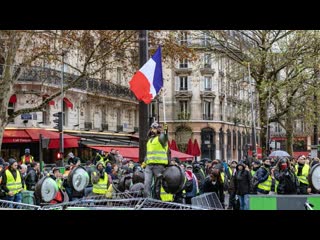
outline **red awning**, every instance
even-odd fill
[[[25,130],[30,136],[34,141],[39,141],[40,135],[41,133],[44,139],[45,138],[49,138],[50,140],[49,146],[47,146],[51,149],[58,149],[59,147],[59,139],[60,137],[58,132],[49,131],[44,129],[25,129]],[[80,137],[72,136],[67,134],[63,134],[64,142],[64,148],[71,148],[78,147],[78,142],[80,139]]]
[[[30,136],[26,133],[24,129],[19,130],[15,129],[13,130],[5,130],[4,132],[3,139],[3,143],[20,143],[31,142],[33,141]]]
[[[55,105],[55,101],[53,100],[52,100],[47,103],[50,105]],[[46,94],[44,95],[43,96],[44,100],[45,99],[49,97],[49,96],[50,95]]]
[[[43,129],[7,129],[4,133],[3,139],[3,143],[14,143],[35,142],[39,142],[40,135],[41,133],[44,138],[48,138],[50,139],[49,148],[52,149],[58,149],[59,147],[59,133],[57,132],[50,131]],[[66,134],[64,134],[64,148],[71,148],[78,147],[78,142],[80,139],[79,137],[73,136]]]
[[[120,154],[125,158],[131,159],[135,162],[139,162],[139,148],[137,147],[126,147],[108,146],[88,146],[88,147],[99,150],[102,150],[106,152],[110,152],[112,148],[119,150]],[[171,150],[171,157],[177,157],[182,161],[186,161],[193,160],[193,156],[173,150]]]
[[[9,102],[10,103],[16,103],[17,102],[17,98],[15,94],[11,96]]]
[[[68,108],[73,108],[73,104],[72,103],[68,98],[64,97],[63,99],[66,104]]]

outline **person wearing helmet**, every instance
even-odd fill
[[[21,160],[20,164],[24,164],[28,165],[34,161],[34,157],[31,155],[30,154],[30,150],[31,149],[27,148],[25,150],[25,156],[24,154],[21,158]]]
[[[146,168],[145,167],[144,196],[147,197],[152,197],[160,200],[160,195],[161,181],[157,181],[156,177],[160,176],[164,172],[165,168],[169,163],[168,152],[169,151],[168,144],[167,127],[165,124],[165,132],[162,132],[161,126],[157,122],[153,122],[151,126],[148,136],[149,136],[147,143],[147,151],[145,160]],[[153,194],[151,188],[153,180],[155,184]]]

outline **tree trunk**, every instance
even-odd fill
[[[5,125],[2,118],[4,117],[0,117],[0,152],[2,148],[3,137],[6,124]],[[0,156],[1,158],[1,154]]]
[[[286,151],[287,151],[289,155],[293,156],[293,123],[290,112],[289,110],[285,123],[286,137],[287,138],[286,145]]]
[[[259,120],[261,129],[260,132],[260,146],[262,149],[262,154],[265,155],[267,154],[266,148],[267,132],[267,124],[268,122],[266,104],[267,99],[264,97],[265,95],[259,93],[259,119],[256,120]]]
[[[10,39],[10,43],[8,49],[6,53],[6,60],[4,65],[3,66],[2,81],[0,81],[0,93],[1,91],[2,95],[0,98],[0,150],[1,150],[3,138],[4,130],[7,125],[9,121],[8,110],[8,106],[9,100],[11,96],[14,92],[13,88],[16,80],[12,75],[14,72],[15,68],[14,68],[17,49],[20,43],[20,39],[21,39],[16,33],[16,31],[11,31],[11,34],[9,35]]]

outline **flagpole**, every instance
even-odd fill
[[[149,126],[149,120],[148,105],[143,102],[144,101],[139,101],[139,162],[141,163],[143,162],[146,155],[146,151],[147,137]],[[146,30],[140,30],[139,33],[139,43],[140,63],[140,67],[141,67],[147,62],[148,56],[148,31]]]
[[[163,88],[162,88],[163,102],[163,109],[164,123],[166,123],[166,119],[165,106],[165,92]]]

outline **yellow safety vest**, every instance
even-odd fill
[[[160,197],[162,201],[167,202],[173,202],[174,198],[173,194],[172,194],[165,192],[164,188],[161,186],[160,193]]]
[[[272,177],[269,175],[266,181],[265,181],[261,183],[259,183],[257,187],[262,190],[266,191],[270,191],[271,189],[272,181]]]
[[[309,185],[308,177],[310,168],[309,165],[305,164],[302,169],[302,174],[301,176],[297,176],[298,172],[298,165],[295,166],[295,171],[296,169],[295,173],[297,177],[300,180],[298,181],[307,185]]]
[[[22,185],[20,172],[17,169],[16,172],[16,178],[15,180],[11,172],[7,169],[5,172],[7,179],[7,185],[6,183],[7,188],[15,194],[16,194],[21,191]]]
[[[224,172],[221,172],[221,175],[222,183],[224,183],[225,176]]]
[[[93,188],[92,192],[96,194],[106,194],[108,190],[108,176],[105,172],[104,174],[104,179],[100,178],[99,179],[98,183],[94,184],[93,183]],[[98,173],[94,172],[93,172],[94,175]]]
[[[147,145],[146,164],[161,164],[166,165],[169,163],[168,160],[167,153],[168,149],[168,145],[167,144],[164,148],[159,141],[159,136],[157,136],[151,141],[151,139],[148,140]]]
[[[251,170],[251,176],[254,176],[256,172],[257,171]]]
[[[24,154],[21,158],[22,165],[23,164],[25,164],[25,157],[26,157]],[[28,162],[32,163],[34,159],[35,158],[31,155],[29,155],[30,159],[30,161]]]

